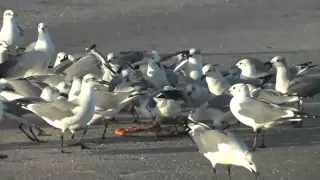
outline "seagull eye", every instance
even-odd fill
[[[192,91],[195,91],[195,88],[193,86]]]
[[[252,162],[249,162],[250,165],[252,165]]]
[[[236,89],[234,86],[233,89]]]

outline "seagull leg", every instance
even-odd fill
[[[31,128],[36,126],[32,124],[29,126],[29,130],[33,136],[36,142],[40,143],[44,143],[48,141],[45,141],[39,140],[33,131],[33,129]]]
[[[32,141],[37,141],[33,138],[27,133],[26,132],[23,128],[22,129],[23,124],[22,122],[19,126],[19,129]]]
[[[83,144],[83,139],[87,131],[89,126],[86,126],[86,127],[83,132],[81,136],[79,142],[79,146],[80,144],[81,149],[91,149],[91,148]]]
[[[253,146],[251,150],[249,151],[255,151],[256,149],[256,145],[258,134],[259,136],[260,129],[257,129],[255,133],[255,136]]]
[[[175,132],[173,135],[176,136],[178,136],[179,133],[178,132],[177,124],[174,124]]]
[[[134,107],[132,107],[131,110],[132,115],[134,118],[135,120],[131,123],[135,123],[140,124],[140,120],[139,115]]]
[[[156,141],[161,141],[160,136],[159,138],[159,133],[161,129],[161,128],[160,124],[157,128],[156,126]]]
[[[231,180],[231,165],[227,165],[227,169],[229,180]]]
[[[84,129],[84,130],[81,136],[79,141],[77,143],[71,144],[66,145],[69,146],[80,146],[82,150],[83,149],[92,149],[87,146],[83,144],[83,139],[86,133],[89,126],[86,126]]]
[[[51,134],[47,133],[38,126],[36,125],[33,126],[37,129],[38,133],[38,136],[51,136]]]
[[[266,148],[265,143],[265,130],[264,129],[260,130],[262,131],[262,144],[258,147],[261,148]]]
[[[74,140],[75,138],[75,136],[73,132],[71,135],[71,139]]]
[[[60,137],[61,141],[61,153],[70,154],[70,152],[65,152],[63,148],[64,148],[64,132],[62,132]]]
[[[217,179],[218,179],[217,176],[216,169],[217,168],[213,167],[213,171],[214,175],[216,178]]]
[[[105,138],[106,131],[108,127],[108,120],[104,119],[104,130],[100,141],[99,144],[102,144]]]
[[[6,155],[0,154],[0,159],[3,159],[8,158],[8,155]]]

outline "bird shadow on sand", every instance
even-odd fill
[[[103,142],[99,144],[100,140],[99,136],[90,136],[84,139],[85,144],[92,148],[88,153],[93,155],[98,154],[132,154],[173,153],[194,152],[198,152],[196,145],[192,145],[191,141],[187,136],[183,134],[176,136],[160,137],[163,142],[157,142],[155,136],[136,136],[132,137],[114,136],[109,134]],[[305,126],[302,128],[294,128],[289,125],[282,125],[278,127],[272,128],[266,131],[266,138],[265,143],[268,148],[278,148],[306,146],[320,145],[320,127],[310,126]],[[0,150],[12,150],[17,149],[21,150],[26,149],[36,149],[40,150],[47,149],[55,149],[60,148],[60,141],[58,136],[54,136],[55,140],[49,139],[47,143],[25,142],[0,143]],[[241,139],[245,141],[249,148],[253,145],[254,132],[249,128],[236,127],[228,130],[232,132]],[[138,145],[134,143],[142,143],[140,147],[134,148],[127,148],[125,147],[121,148],[121,144],[131,144],[136,147]],[[182,147],[167,147],[171,145],[174,146],[181,141],[185,142],[190,141]],[[74,140],[68,139],[65,140],[65,144],[75,143],[79,137]],[[147,145],[152,145],[156,147],[143,147]],[[109,143],[111,148],[107,147]],[[114,148],[116,143],[116,149]],[[163,147],[161,147],[163,143]]]

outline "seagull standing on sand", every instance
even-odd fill
[[[14,48],[18,49],[23,43],[24,39],[23,34],[24,36],[22,28],[18,25],[16,24],[15,19],[17,15],[16,13],[15,13],[11,10],[5,10],[3,14],[3,24],[0,33],[0,41],[5,41],[10,48],[14,47]]]
[[[243,141],[239,139],[233,134],[227,131],[213,130],[207,126],[201,123],[184,121],[184,126],[190,137],[194,141],[198,148],[200,153],[204,155],[211,163],[213,168],[214,175],[217,176],[216,171],[216,165],[219,164],[227,165],[227,170],[229,178],[231,180],[231,165],[241,166],[247,169],[255,175],[256,179],[261,178],[257,170],[257,163],[255,158],[246,145]]]
[[[256,147],[256,143],[258,134],[262,131],[262,143],[260,148],[265,148],[264,139],[265,130],[275,125],[280,124],[284,122],[291,121],[302,121],[302,118],[316,118],[316,116],[312,116],[306,113],[300,112],[296,109],[288,107],[279,106],[275,104],[266,102],[267,101],[262,101],[255,99],[250,96],[250,93],[247,85],[240,83],[233,86],[227,91],[234,96],[230,102],[230,110],[239,121],[248,126],[252,127],[255,133],[255,138],[253,146],[253,151]]]
[[[52,41],[51,40],[47,25],[43,23],[39,23],[38,28],[38,38],[36,42],[34,42],[27,46],[25,52],[34,51],[41,51],[49,54],[51,59],[51,60],[49,64],[51,67],[52,68],[55,62],[55,47]]]
[[[47,123],[56,128],[61,129],[61,152],[65,154],[64,147],[64,132],[69,129],[73,133],[76,131],[85,128],[79,142],[75,145],[80,145],[82,149],[88,149],[88,147],[84,145],[82,140],[87,131],[88,127],[87,124],[94,114],[95,104],[95,99],[93,79],[88,78],[84,77],[82,85],[80,94],[77,102],[78,104],[66,101],[44,102],[37,103],[23,102],[21,103],[26,103],[26,108],[44,119]]]

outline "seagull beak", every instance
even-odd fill
[[[201,81],[203,81],[203,79],[207,76],[203,74],[201,77]]]
[[[230,75],[230,73],[226,73],[221,76],[225,77],[227,76]]]
[[[62,62],[68,60],[68,55],[66,55],[63,57],[64,58],[59,61]]]
[[[258,179],[259,180],[260,179],[260,175],[259,172],[252,171],[254,174],[257,180]]]
[[[67,98],[68,98],[68,94],[60,92],[59,95],[60,96]]]
[[[230,91],[231,90],[227,89],[221,94],[230,95],[231,95]]]
[[[272,63],[269,61],[267,62],[265,62],[264,65],[266,66],[270,69],[272,67]]]
[[[155,62],[158,66],[161,70],[161,66],[160,62]]]

